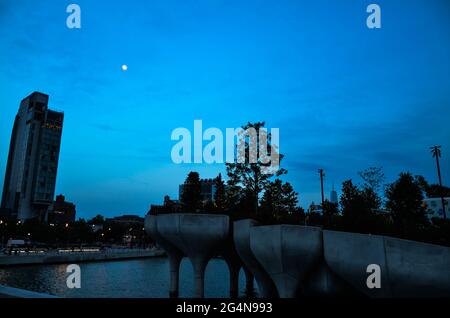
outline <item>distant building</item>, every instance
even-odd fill
[[[136,215],[121,215],[123,216],[118,216],[113,218],[109,218],[105,221],[110,224],[121,224],[129,226],[143,226],[144,224],[144,218]]]
[[[181,207],[180,200],[174,200],[170,198],[171,197],[167,195],[164,197],[164,201],[163,205],[166,207],[172,207],[174,208],[179,206],[180,207]]]
[[[49,208],[47,215],[47,219],[48,223],[53,224],[60,224],[74,222],[76,215],[76,207],[73,203],[65,201],[65,197],[62,195],[58,195],[53,203]]]
[[[164,202],[163,205],[157,205],[151,204],[150,209],[147,214],[155,215],[158,214],[167,213],[182,212],[182,205],[179,200],[172,200],[167,194],[164,198]]]
[[[49,207],[53,202],[56,180],[61,139],[64,114],[48,109],[48,103],[49,95],[35,92],[21,101],[19,110],[16,116],[12,132],[1,204],[1,208],[10,210],[12,214],[17,214],[17,218],[23,220],[33,218],[45,219],[45,215]]]
[[[441,198],[427,198],[423,200],[424,207],[426,208],[427,215],[430,219],[435,217],[438,218],[443,218],[443,212]],[[444,200],[446,214],[446,218],[450,220],[450,213],[449,209],[450,205],[450,197],[445,197]]]
[[[330,193],[330,202],[333,204],[338,204],[338,197],[337,193],[334,189],[334,186],[332,190]]]
[[[200,183],[201,191],[200,196],[201,194],[201,201],[204,203],[210,202],[214,201],[214,197],[216,190],[215,179],[200,179]],[[179,200],[181,201],[183,191],[186,185],[184,182],[183,184],[179,185]]]
[[[313,202],[312,202],[308,208],[307,211],[309,213],[315,213],[322,214],[323,212],[321,205],[318,205]]]

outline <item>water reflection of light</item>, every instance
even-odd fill
[[[167,258],[149,258],[147,259],[86,263],[80,263],[82,282],[82,289],[67,289],[66,281],[68,274],[66,270],[68,264],[48,265],[37,265],[0,269],[0,284],[56,295],[62,297],[118,297],[146,297],[163,298],[168,297],[169,278]],[[227,266],[223,260],[213,259],[207,266],[205,278],[205,297],[228,297],[229,291],[228,281],[229,277]],[[192,266],[188,259],[184,259],[180,267],[180,296],[190,297],[193,290]],[[240,274],[239,281],[240,290],[242,295],[245,287],[245,277]]]

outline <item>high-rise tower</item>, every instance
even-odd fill
[[[49,205],[53,202],[61,140],[64,113],[47,109],[49,96],[38,92],[34,92],[21,101],[19,110],[15,119],[11,138],[1,205],[2,209],[9,209],[13,214],[17,214],[17,218],[23,220],[33,218],[44,219]]]
[[[330,202],[334,204],[338,204],[338,197],[337,193],[334,188],[334,184],[333,182],[332,192],[331,190],[330,197]]]

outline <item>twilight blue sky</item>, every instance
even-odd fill
[[[160,203],[165,193],[177,198],[178,185],[190,170],[198,170],[202,177],[212,177],[224,169],[223,165],[175,165],[170,158],[172,130],[178,127],[193,129],[193,119],[202,119],[204,127],[238,127],[248,121],[266,120],[268,127],[280,127],[281,152],[287,156],[282,165],[290,171],[284,179],[293,183],[303,207],[320,198],[317,168],[322,167],[326,170],[326,191],[328,195],[333,181],[338,189],[342,181],[351,178],[359,182],[357,171],[372,166],[383,166],[389,183],[402,171],[410,171],[436,182],[434,162],[429,153],[429,146],[440,143],[443,147],[442,167],[444,184],[450,183],[450,3],[446,0],[372,1],[350,0],[333,1],[179,0],[126,1],[62,0],[0,0],[0,101],[2,112],[0,127],[0,187],[2,187],[11,130],[20,100],[35,90],[50,94],[50,107],[66,112],[56,191],[77,204],[78,217],[90,217],[98,213],[108,216],[125,213],[144,214],[151,203]],[[382,8],[382,30],[369,30],[366,26],[366,6],[374,1]],[[66,27],[66,6],[74,1],[82,8],[82,30],[71,30]],[[128,64],[128,72],[121,71],[121,64]]]

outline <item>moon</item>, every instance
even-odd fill
[[[127,71],[128,70],[128,66],[125,64],[124,63],[121,67],[121,68],[123,71]]]

